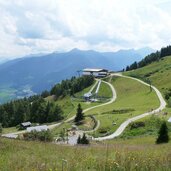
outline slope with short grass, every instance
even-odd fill
[[[163,95],[164,98],[166,98],[166,95],[170,93],[171,93],[171,55],[167,57],[163,58],[160,60],[156,62],[151,63],[151,64],[139,69],[123,73],[126,75],[139,78],[145,80],[149,81],[150,79],[151,84],[155,86],[160,90]],[[170,95],[170,105],[169,103],[168,96],[166,100],[166,101],[168,104],[166,109],[164,110],[168,113],[168,117],[170,115],[171,117],[171,94]]]
[[[100,119],[100,127],[94,134],[95,137],[102,136],[104,136],[112,133],[118,128],[120,124],[129,118],[133,117],[134,116],[139,115],[156,108],[159,106],[159,101],[157,96],[155,92],[150,90],[149,86],[144,85],[138,81],[127,78],[118,77],[114,77],[111,81],[112,84],[115,88],[117,93],[117,97],[116,101],[111,104],[91,110],[86,113],[87,114],[91,114],[95,116],[99,121]]]
[[[163,121],[163,120],[167,120],[168,117],[167,116],[163,116],[158,114],[159,115],[155,115],[149,116],[147,117],[134,122],[129,125],[124,132],[120,138],[127,138],[132,139],[136,137],[140,137],[142,138],[146,136],[153,137],[153,138],[155,137],[156,138],[158,134],[159,129]],[[171,138],[171,123],[167,122],[168,131]]]
[[[98,96],[104,98],[102,97],[107,98],[112,98],[112,91],[110,87],[108,86],[110,85],[105,84],[107,83],[102,82],[101,83],[98,94],[97,93]]]
[[[144,79],[149,80],[150,80],[152,85],[156,86],[163,94],[164,95],[167,90],[170,89],[171,89],[171,56],[170,56],[163,58],[160,60],[144,67],[139,69],[127,72],[125,72],[125,75],[127,75]]]
[[[136,136],[147,136],[148,134],[152,134],[152,136],[155,134],[157,134],[157,130],[155,129],[158,122],[158,124],[157,128],[162,119],[167,121],[171,116],[171,56],[170,56],[163,58],[158,61],[152,63],[142,68],[123,73],[126,75],[138,78],[144,80],[148,82],[151,82],[151,84],[157,87],[161,92],[163,96],[168,104],[165,110],[161,112],[159,112],[154,118],[148,117],[141,120],[146,124],[144,125],[146,126],[135,129],[130,130],[131,126],[130,124],[124,133],[123,136],[124,137],[134,138]],[[169,129],[171,126],[168,122]],[[140,121],[135,122],[136,123]]]

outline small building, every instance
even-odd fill
[[[95,77],[102,77],[100,78],[107,76],[109,73],[110,72],[106,69],[97,69],[93,68],[95,69],[91,68],[93,69],[88,68],[84,69],[83,70],[83,75],[87,76],[85,75],[91,75]]]
[[[84,99],[86,100],[90,100],[91,96],[92,98],[92,93],[90,92],[84,94]]]
[[[47,131],[48,130],[48,126],[46,125],[42,125],[40,126],[28,127],[27,130],[27,132],[35,131],[39,132],[43,131]]]
[[[31,126],[31,122],[28,121],[28,122],[21,123],[20,126],[22,129],[26,129],[26,128]]]

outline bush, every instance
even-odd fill
[[[131,130],[134,129],[141,127],[145,127],[145,123],[141,121],[137,122],[135,122],[131,123],[130,128]]]
[[[85,132],[82,137],[81,139],[80,135],[77,140],[77,144],[85,144],[85,145],[89,144],[89,141],[85,134]]]
[[[28,133],[23,134],[24,140],[36,141],[37,140],[47,142],[49,142],[53,140],[53,137],[50,131],[48,129],[47,131],[43,131],[39,132],[35,131],[32,131]]]
[[[110,129],[109,127],[102,127],[100,128],[99,129],[99,133],[103,134],[107,133]]]

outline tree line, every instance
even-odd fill
[[[93,84],[94,80],[94,77],[92,76],[83,76],[78,78],[74,77],[73,77],[69,80],[64,80],[59,84],[56,85],[51,89],[50,94],[52,95],[56,95],[56,98],[63,97],[67,96],[65,95],[69,95],[73,96],[76,93],[83,90],[85,88]]]
[[[29,121],[35,123],[44,123],[58,121],[64,118],[64,116],[63,112],[61,108],[57,103],[58,102],[50,102],[45,100],[45,96],[46,97],[50,95],[55,95],[57,99],[60,97],[64,97],[67,95],[74,95],[74,93],[78,92],[89,86],[94,82],[94,78],[91,76],[85,76],[81,77],[78,77],[80,78],[73,77],[69,80],[65,80],[60,83],[55,85],[50,91],[44,91],[41,95],[31,96],[32,97],[16,100],[0,105],[0,124],[1,122],[3,127],[8,127],[15,126],[23,122]]]
[[[153,62],[158,61],[163,58],[167,56],[171,55],[171,46],[169,46],[161,48],[161,50],[154,53],[152,53],[149,55],[148,55],[143,59],[139,62],[135,62],[129,66],[127,66],[125,70],[128,71],[143,67],[147,65],[152,63]]]
[[[26,98],[9,102],[0,106],[0,124],[1,122],[3,127],[8,127],[15,126],[21,123],[26,121],[30,121],[34,123],[43,123],[57,121],[63,119],[63,112],[59,105],[55,104],[55,102],[48,102],[44,100],[41,96],[37,96],[36,99],[34,97],[34,101],[31,101],[32,98]]]

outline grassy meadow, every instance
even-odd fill
[[[103,82],[102,81],[98,94],[98,96],[108,98],[112,98],[112,91],[108,84],[107,84]]]
[[[120,138],[124,138],[132,139],[136,137],[141,137],[148,136],[157,137],[160,126],[161,125],[163,120],[168,120],[166,119],[170,116],[164,116],[161,114],[157,114],[159,115],[154,115],[146,117],[134,122],[128,126],[121,136]],[[167,121],[167,125],[170,138],[171,136],[171,123],[168,123]],[[145,125],[136,126],[140,123],[142,123]]]
[[[150,88],[134,80],[127,78],[118,77],[114,77],[111,81],[112,85],[115,87],[117,93],[117,97],[116,101],[111,104],[91,110],[85,113],[95,115],[96,119],[100,121],[100,129],[93,133],[95,137],[99,136],[103,136],[111,133],[115,131],[122,122],[131,117],[142,114],[145,112],[150,111],[150,110],[158,107],[159,105],[159,101],[155,92],[154,91],[150,92]]]
[[[133,76],[135,77],[146,78],[150,79],[151,83],[154,85],[164,94],[167,89],[171,88],[171,56],[167,56],[169,57],[166,57],[157,62],[155,62],[142,68],[135,70],[127,72],[125,72],[125,75]]]
[[[3,171],[61,171],[61,170],[66,171],[133,171],[137,170],[148,171],[171,171],[171,144],[166,144],[158,145],[152,144],[149,140],[147,144],[142,144],[142,142],[139,138],[134,140],[129,143],[129,140],[113,140],[106,143],[99,143],[95,145],[85,146],[65,146],[48,143],[32,142],[14,140],[4,139],[0,138],[0,153],[1,151],[0,160],[0,170]]]

